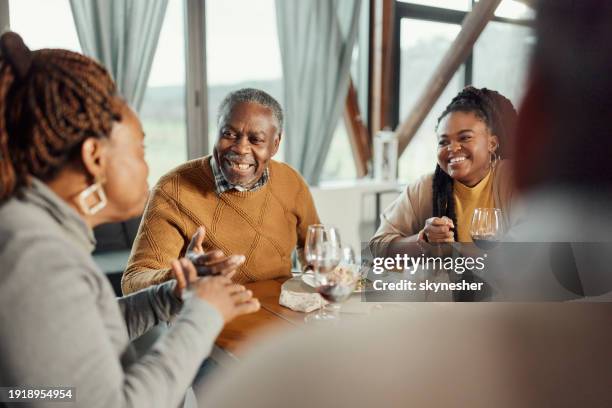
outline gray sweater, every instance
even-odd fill
[[[76,403],[65,404],[71,407],[177,407],[201,363],[210,352],[214,341],[223,326],[222,316],[209,304],[193,296],[184,305],[172,295],[175,280],[117,299],[114,295],[109,282],[93,261],[90,253],[95,243],[92,232],[77,213],[40,181],[34,180],[31,188],[25,189],[23,197],[10,199],[0,207],[0,386],[75,386]],[[159,322],[167,321],[182,308],[171,328],[146,355],[137,359],[128,341],[143,333]],[[48,406],[48,402],[28,406]],[[54,408],[64,405],[55,403]]]

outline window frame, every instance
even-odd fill
[[[395,0],[393,31],[392,58],[392,69],[391,80],[394,85],[391,90],[391,124],[393,128],[397,127],[401,120],[399,108],[400,95],[401,51],[400,47],[401,39],[401,19],[408,19],[460,25],[471,10],[465,11],[435,7],[411,3],[406,3]],[[473,48],[463,65],[464,69],[463,87],[472,84],[473,80],[473,67],[474,61]],[[505,17],[493,16],[490,21],[520,26],[533,27],[533,20],[527,19],[513,19]],[[471,0],[471,7],[475,5],[475,0]]]
[[[210,153],[208,126],[208,93],[207,70],[206,33],[206,9],[205,0],[182,0],[184,4],[186,76],[185,81],[185,95],[187,151],[188,160],[199,158]]]

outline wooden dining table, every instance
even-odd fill
[[[251,290],[255,298],[259,299],[261,306],[260,310],[254,313],[238,317],[226,325],[217,339],[215,351],[213,357],[221,355],[235,359],[240,359],[250,347],[256,344],[260,339],[274,331],[286,331],[297,327],[303,323],[305,314],[291,310],[279,304],[279,297],[282,285],[288,278],[279,278],[277,279],[254,282],[246,284],[247,289]]]
[[[279,304],[282,285],[290,278],[284,277],[275,279],[255,282],[245,284],[246,288],[252,291],[254,297],[258,299],[261,305],[260,310],[254,313],[238,317],[226,325],[217,339],[211,357],[221,365],[230,364],[244,357],[250,348],[265,341],[266,337],[296,329],[303,325],[306,313],[294,311]],[[383,309],[380,304],[373,302],[362,302],[361,295],[355,295],[343,305],[342,319],[355,319]],[[405,303],[386,302],[384,309],[406,307]]]

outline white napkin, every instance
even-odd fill
[[[313,288],[303,283],[300,277],[295,277],[283,283],[279,300],[279,304],[292,310],[306,313],[311,312],[328,303],[319,294],[315,292]]]

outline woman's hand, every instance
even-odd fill
[[[173,273],[177,280],[175,295],[178,291],[180,297],[183,289],[187,286],[187,281],[193,290],[194,295],[209,303],[218,310],[226,323],[241,315],[256,312],[260,307],[259,301],[252,297],[252,292],[241,285],[232,283],[231,278],[234,272],[227,275],[211,276],[198,279],[196,270],[193,264],[187,259],[182,259],[173,261],[172,266]]]
[[[422,232],[426,236],[429,243],[445,243],[454,242],[454,224],[450,218],[445,216],[443,217],[433,217],[426,220],[425,226]]]
[[[171,266],[172,277],[176,280],[176,284],[173,292],[175,297],[179,299],[183,299],[183,291],[193,282],[197,281],[197,273],[192,264],[191,268],[183,266],[183,259],[172,261]]]
[[[219,275],[227,275],[237,269],[245,260],[244,255],[234,255],[227,257],[219,250],[210,251],[205,253],[202,245],[205,235],[205,227],[199,226],[192,238],[190,243],[187,248],[185,256],[195,265],[198,276]]]
[[[259,310],[260,306],[258,299],[253,298],[253,293],[240,284],[234,284],[228,277],[222,276],[210,277],[200,279],[196,284],[194,289],[197,296],[214,306],[220,312],[226,324],[238,316],[255,312]]]

